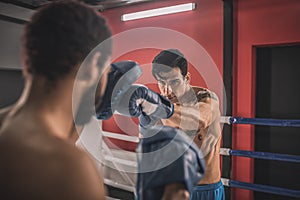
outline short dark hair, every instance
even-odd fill
[[[26,25],[23,37],[24,58],[27,69],[26,70],[32,74],[44,76],[48,81],[52,82],[64,77],[72,71],[82,63],[87,55],[100,43],[111,37],[111,32],[106,23],[106,20],[90,7],[82,2],[76,1],[69,0],[65,1],[56,1],[43,7],[34,14],[30,22]],[[102,48],[101,59],[104,60],[111,54],[111,41],[105,42],[106,46]]]
[[[162,51],[153,59],[152,64],[152,75],[156,78],[159,72],[168,72],[172,70],[172,68],[179,67],[183,76],[186,76],[187,72],[187,61],[184,56],[179,50],[175,49],[167,49]]]

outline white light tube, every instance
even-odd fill
[[[190,11],[195,9],[196,5],[195,3],[188,3],[186,4],[182,4],[173,6],[165,7],[154,9],[148,10],[132,13],[124,14],[121,16],[121,20],[124,21],[126,21],[138,19],[150,17],[163,15],[177,13],[186,11]]]

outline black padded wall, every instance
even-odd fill
[[[290,119],[300,119],[300,45],[294,45],[290,46],[285,46],[257,48],[257,66],[256,75],[257,79],[256,86],[256,117],[261,118]],[[279,127],[255,126],[255,150],[258,151],[296,155],[300,155],[300,128],[288,127]],[[255,183],[300,190],[300,164],[285,162],[255,159]],[[282,200],[294,200],[295,198],[280,196],[257,192],[255,192],[255,199],[259,200],[263,199]]]

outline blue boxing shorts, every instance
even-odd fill
[[[203,200],[201,199],[208,200],[225,200],[225,196],[224,187],[221,181],[221,179],[219,182],[212,184],[199,185],[194,187],[193,190],[190,200]]]
[[[183,183],[191,194],[195,185],[200,181],[204,173],[204,161],[200,150],[183,132],[178,129],[166,126],[157,126],[148,128],[141,131],[143,138],[141,139],[137,149],[138,159],[138,170],[139,170],[137,182],[137,200],[157,200],[162,198],[165,185],[172,183]]]

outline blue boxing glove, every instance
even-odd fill
[[[146,200],[161,199],[164,193],[164,189],[166,185],[174,183],[180,183],[184,184],[189,193],[192,193],[193,187],[202,179],[205,169],[204,159],[198,147],[194,144],[192,140],[185,135],[181,130],[166,126],[157,126],[144,129],[143,137],[140,141],[137,149],[138,157],[138,170],[139,170],[136,189],[137,191],[137,200]]]
[[[153,91],[149,89],[143,85],[133,84],[126,92],[122,97],[116,109],[116,111],[123,115],[133,117],[139,117],[140,121],[140,125],[143,127],[147,126],[152,125],[157,121],[161,119],[169,118],[173,114],[174,110],[174,106],[168,99]]]

